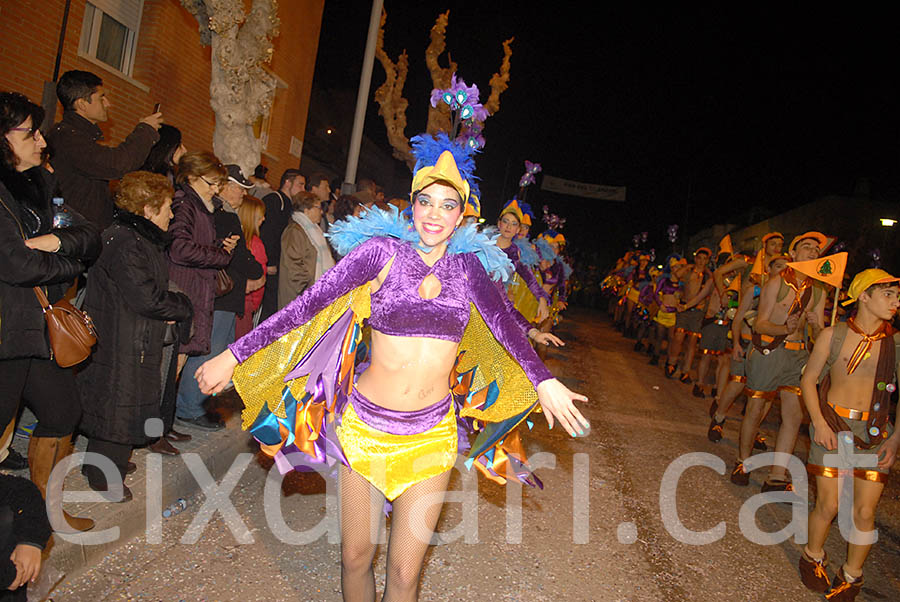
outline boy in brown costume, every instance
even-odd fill
[[[817,492],[816,505],[809,517],[809,539],[799,562],[802,582],[810,589],[825,594],[826,600],[853,601],[863,586],[862,567],[872,544],[850,538],[846,561],[836,572],[830,583],[827,576],[824,546],[831,524],[839,509],[840,485],[837,463],[839,439],[847,447],[853,444],[855,454],[874,454],[877,458],[877,466],[854,467],[852,523],[863,537],[873,530],[875,510],[900,444],[900,436],[889,422],[890,395],[896,388],[899,337],[890,323],[900,304],[900,281],[882,270],[870,269],[858,274],[849,287],[849,302],[857,302],[857,313],[846,322],[823,330],[814,348],[801,381],[803,397],[811,417],[810,432],[811,446],[807,471],[816,477]]]
[[[753,327],[752,345],[745,358],[747,405],[741,428],[741,435],[737,461],[730,477],[734,484],[747,486],[750,478],[743,465],[762,420],[776,397],[781,399],[781,422],[775,442],[775,452],[793,453],[803,416],[800,398],[800,381],[803,368],[808,359],[807,342],[807,325],[816,339],[824,324],[824,303],[826,295],[821,283],[788,267],[777,276],[770,279],[762,289],[757,317]],[[827,237],[819,232],[809,232],[796,236],[789,247],[789,256],[796,262],[816,259],[827,243]],[[761,487],[761,492],[793,490],[791,484],[786,478],[786,466],[779,461],[770,467],[769,476]]]

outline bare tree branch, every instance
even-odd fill
[[[415,163],[410,151],[409,141],[405,133],[407,123],[406,112],[409,103],[403,96],[403,91],[408,71],[408,56],[405,49],[394,64],[383,47],[384,33],[384,26],[386,22],[386,12],[382,11],[380,26],[376,46],[376,56],[385,71],[386,77],[385,81],[376,91],[374,97],[380,106],[379,112],[385,123],[389,141],[392,145],[394,157],[405,162],[411,170]]]
[[[491,92],[489,98],[483,105],[489,112],[492,115],[499,111],[500,106],[499,99],[501,94],[507,89],[510,75],[510,58],[512,53],[511,44],[515,38],[511,38],[503,42],[504,55],[501,64],[500,71],[494,74],[490,80]]]
[[[426,63],[431,76],[433,88],[449,88],[451,77],[457,70],[457,64],[450,59],[448,68],[440,67],[439,58],[446,48],[446,32],[450,10],[438,16],[430,31],[430,42],[425,52]],[[449,107],[441,103],[436,107],[429,106],[426,131],[432,135],[442,131],[446,132],[451,129],[451,121]]]
[[[407,125],[406,110],[409,102],[402,96],[408,70],[408,57],[405,50],[394,63],[384,49],[384,29],[386,22],[386,14],[383,10],[376,46],[376,56],[385,71],[386,79],[375,93],[375,99],[380,105],[379,114],[383,117],[390,142],[393,148],[393,156],[403,161],[412,169],[415,162],[410,152],[409,142],[404,131]],[[431,76],[433,88],[446,90],[450,85],[452,75],[457,72],[458,67],[447,52],[448,67],[441,67],[439,59],[446,49],[446,32],[449,20],[449,11],[439,15],[430,31],[430,42],[425,51],[426,64]],[[499,111],[499,97],[507,89],[510,75],[511,45],[515,38],[511,38],[503,42],[504,54],[499,71],[493,75],[490,81],[491,93],[484,105],[491,115]],[[450,109],[445,103],[439,103],[437,107],[429,106],[426,128],[427,133],[449,132],[452,128]]]

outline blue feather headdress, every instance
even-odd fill
[[[426,134],[414,136],[411,140],[411,153],[417,159],[413,171],[413,193],[436,181],[446,182],[454,187],[459,193],[464,204],[476,210],[480,209],[473,200],[472,196],[480,197],[475,174],[474,148],[451,140],[446,133],[441,132],[433,137]],[[456,166],[442,164],[442,156],[448,152]]]
[[[513,241],[519,249],[519,259],[522,264],[530,268],[536,268],[540,260],[539,256],[530,242],[522,238],[517,238]]]
[[[420,242],[419,235],[408,220],[401,218],[396,207],[390,205],[388,212],[374,207],[358,217],[350,216],[333,224],[325,235],[330,239],[334,247],[341,255],[345,255],[361,244],[373,237],[390,237],[415,244]],[[493,280],[509,281],[514,271],[514,267],[508,257],[486,234],[479,232],[475,223],[457,229],[448,242],[447,253],[475,253],[485,269]]]
[[[558,256],[556,252],[552,248],[547,240],[541,237],[540,237],[535,240],[535,247],[541,259],[552,262],[555,261]]]

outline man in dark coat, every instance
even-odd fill
[[[110,104],[100,78],[87,71],[68,71],[62,75],[57,85],[57,96],[64,109],[63,119],[52,127],[47,137],[52,153],[52,162],[58,178],[60,190],[66,202],[102,231],[112,222],[113,205],[109,190],[109,182],[139,168],[147,157],[151,148],[159,139],[158,130],[162,122],[162,114],[157,112],[142,119],[127,138],[117,148],[99,144],[104,135],[96,123],[107,121]]]
[[[266,218],[260,229],[260,237],[265,247],[267,259],[267,277],[261,309],[260,321],[264,320],[276,312],[278,308],[278,269],[281,252],[281,235],[291,220],[292,208],[292,198],[295,193],[305,190],[306,179],[297,169],[286,169],[282,176],[279,190],[266,195],[263,199],[266,209]]]

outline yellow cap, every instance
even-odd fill
[[[882,284],[900,281],[900,278],[894,277],[884,270],[878,269],[866,269],[856,275],[850,285],[848,292],[848,299],[841,303],[847,305],[858,300],[859,296],[871,286],[877,284]]]
[[[779,238],[784,239],[783,235],[780,232],[775,231],[768,233],[762,237],[762,245],[764,246],[767,242],[769,240],[773,238]]]
[[[520,224],[524,222],[523,214],[520,208],[516,199],[512,199],[501,211],[500,217],[507,213],[512,213],[520,223]]]
[[[448,151],[443,151],[434,165],[423,167],[414,174],[412,185],[412,192],[420,191],[429,185],[438,182],[445,183],[457,190],[463,203],[467,203],[470,191],[469,183],[461,176],[452,153]]]
[[[522,215],[521,224],[526,225],[530,227],[532,224],[531,218],[527,213],[523,213]]]
[[[824,250],[828,244],[828,237],[821,233],[816,231],[811,231],[804,233],[797,236],[792,240],[787,251],[793,251],[798,243],[803,240],[811,238],[817,240],[820,253]]]

